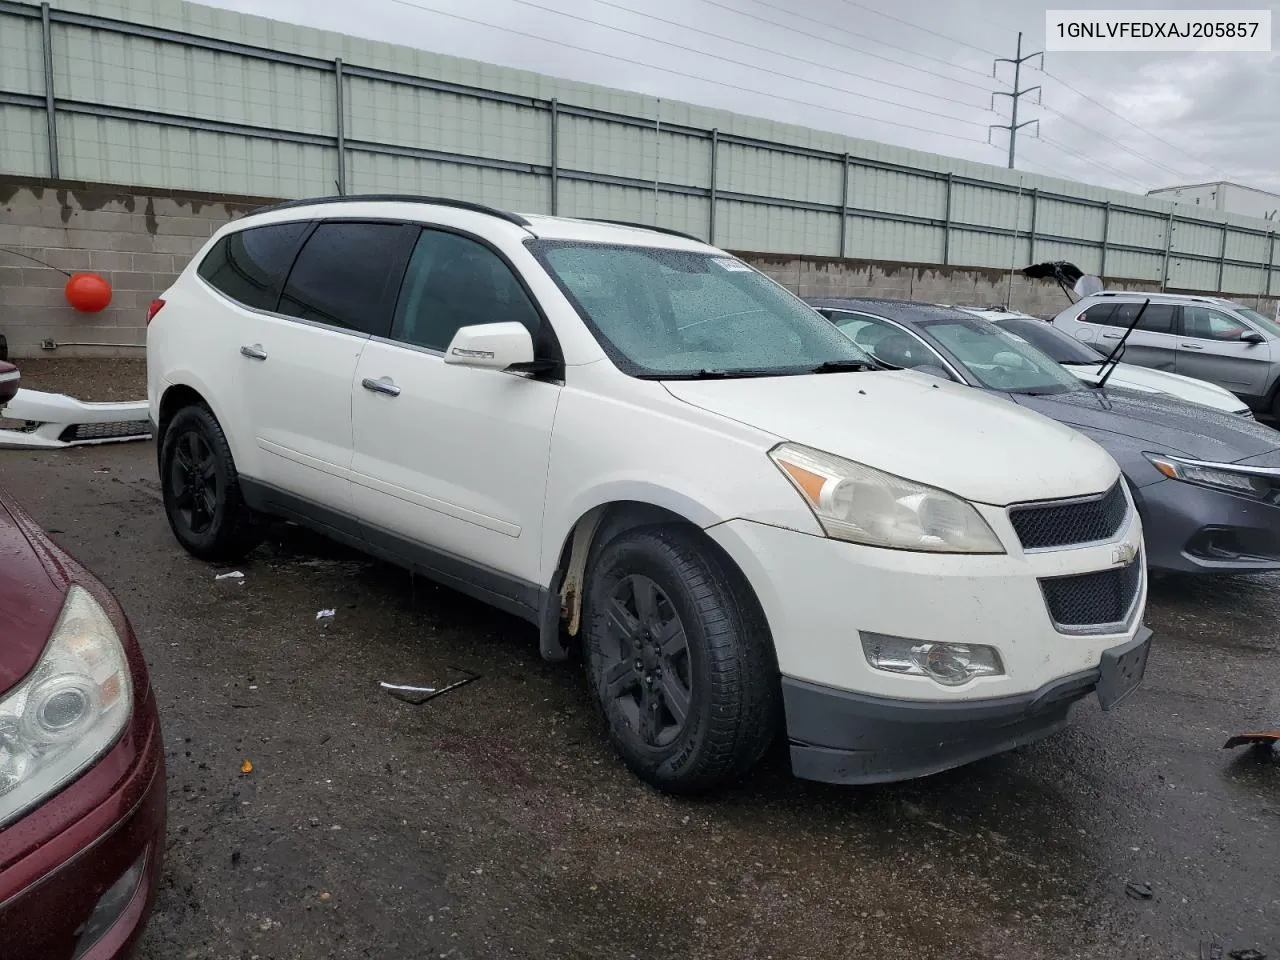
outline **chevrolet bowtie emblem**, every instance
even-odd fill
[[[1133,561],[1137,554],[1137,548],[1130,543],[1124,543],[1114,548],[1112,558],[1113,565],[1119,566],[1123,566],[1127,565]]]

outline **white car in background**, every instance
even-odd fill
[[[1047,322],[1023,313],[999,310],[995,308],[958,307],[954,308],[996,323],[1012,334],[1026,340],[1064,366],[1080,379],[1088,383],[1098,383],[1105,371],[1105,356],[1089,345],[1079,341]],[[1106,385],[1166,396],[1253,419],[1253,414],[1249,407],[1233,393],[1215,384],[1182,375],[1119,362]]]

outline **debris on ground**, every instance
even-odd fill
[[[481,678],[481,674],[462,668],[449,667],[453,672],[465,674],[463,678],[440,688],[435,687],[399,684],[382,681],[379,685],[382,690],[395,698],[414,705],[419,705]]]
[[[1149,883],[1138,883],[1130,882],[1126,884],[1126,894],[1133,899],[1142,900],[1150,900],[1153,896],[1153,889]]]
[[[1228,738],[1222,749],[1229,749],[1246,745],[1270,745],[1274,746],[1280,743],[1280,729],[1260,732],[1238,734]]]
[[[217,581],[232,579],[230,580],[244,580],[244,575],[242,572],[237,570],[216,575],[214,579]]]
[[[245,759],[242,763],[240,768],[240,772],[245,775],[252,773],[254,768],[253,764],[249,759]]]
[[[319,610],[316,615],[316,620],[319,621],[333,618],[336,614],[336,609],[330,608]]]
[[[1232,960],[1266,960],[1266,954],[1251,948],[1246,948],[1232,951],[1227,955]]]

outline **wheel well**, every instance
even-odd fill
[[[192,405],[207,405],[206,401],[195,389],[182,384],[169,387],[162,396],[159,408],[159,422],[157,426],[157,444],[162,443],[164,434],[170,421],[179,410]]]
[[[592,560],[602,548],[621,534],[645,527],[676,526],[691,532],[739,582],[759,609],[759,603],[746,576],[728,554],[696,524],[677,513],[652,504],[636,501],[618,501],[592,508],[577,521],[566,538],[555,574],[551,582],[551,605],[556,615],[545,616],[542,621],[542,655],[549,660],[566,659],[570,653],[560,634],[565,627],[570,638],[578,637],[586,573]]]

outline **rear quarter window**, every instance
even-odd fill
[[[1117,305],[1113,302],[1093,304],[1075,317],[1081,322],[1104,325],[1109,324],[1116,310]]]
[[[284,278],[298,249],[298,245],[309,224],[305,222],[290,222],[252,227],[229,234],[217,242],[206,255],[197,270],[199,276],[224,295],[247,307],[274,311]]]

